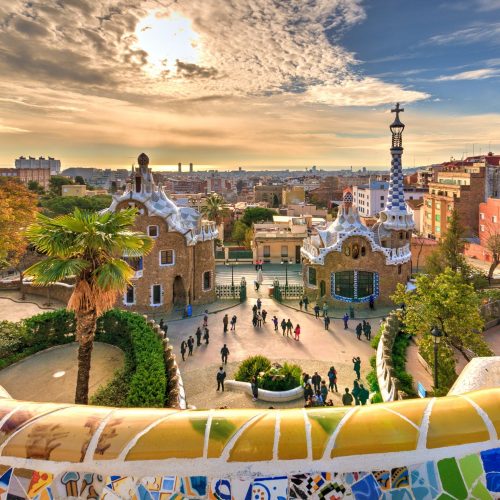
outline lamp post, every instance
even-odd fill
[[[437,389],[438,387],[438,347],[442,336],[442,332],[435,326],[431,331],[431,333],[434,339],[434,388]]]
[[[280,263],[285,265],[285,298],[287,298],[288,284],[288,259],[284,260],[283,259]]]

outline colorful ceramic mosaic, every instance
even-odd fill
[[[500,388],[435,399],[418,399],[353,408],[324,408],[273,410],[258,409],[191,411],[163,409],[126,409],[22,402],[0,397],[0,500],[69,498],[158,500],[181,499],[259,500],[296,498],[303,499],[433,499],[448,500],[500,498]]]
[[[248,479],[210,479],[204,476],[166,476],[136,477],[115,475],[106,477],[93,473],[67,472],[57,475],[39,471],[1,467],[0,498],[4,500],[46,500],[75,497],[84,499],[133,500],[207,499],[212,500],[275,500],[298,499],[333,500],[345,498],[360,499],[407,500],[453,499],[457,500],[474,499],[482,500],[500,498],[500,448],[474,454],[459,459],[448,458],[415,466],[399,467],[389,471],[357,472],[339,474],[331,472],[263,477]]]

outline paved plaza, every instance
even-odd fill
[[[248,395],[228,391],[222,394],[216,392],[216,373],[220,363],[220,350],[225,342],[230,351],[227,369],[228,378],[232,378],[240,361],[251,355],[262,354],[266,356],[272,361],[282,363],[286,361],[298,363],[302,369],[312,375],[317,370],[325,379],[329,367],[334,365],[338,373],[338,388],[343,391],[345,386],[351,388],[355,376],[351,359],[354,355],[362,357],[362,381],[370,369],[369,359],[375,352],[367,340],[357,341],[354,330],[358,320],[349,321],[349,330],[344,330],[342,320],[332,320],[329,331],[325,331],[322,318],[316,319],[311,315],[286,307],[268,298],[262,298],[262,307],[268,311],[267,323],[261,328],[254,328],[251,322],[253,299],[228,310],[209,315],[210,344],[194,348],[194,354],[183,362],[180,353],[180,343],[190,335],[194,336],[197,326],[201,326],[203,319],[198,317],[169,322],[168,336],[174,348],[185,384],[188,402],[198,408],[215,408],[226,405],[240,407],[271,406],[260,402],[254,403]],[[283,336],[281,330],[275,333],[271,320],[274,314],[280,319],[290,319],[294,325],[300,324],[302,332],[298,341]],[[230,317],[235,314],[238,318],[236,331],[224,334],[222,320],[225,313]],[[371,320],[373,334],[377,331],[380,319]],[[335,405],[340,404],[340,395],[331,394]],[[298,400],[285,406],[303,406],[303,400]]]
[[[27,401],[46,402],[73,403],[75,394],[77,371],[77,361],[78,343],[73,343],[54,347],[35,354],[0,371],[0,383],[14,399]],[[93,347],[89,387],[90,396],[101,386],[106,385],[112,378],[115,371],[124,365],[124,353],[117,347],[104,343],[96,342]]]

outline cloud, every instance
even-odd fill
[[[215,68],[204,67],[191,63],[185,63],[181,61],[177,60],[176,62],[177,74],[183,77],[188,79],[197,78],[213,78],[217,76],[218,72]]]
[[[500,0],[476,0],[476,2],[480,11],[490,11],[500,9]]]
[[[404,88],[396,84],[389,84],[375,78],[366,77],[364,78],[346,80],[340,84],[336,85],[322,85],[310,87],[303,97],[306,101],[323,103],[338,106],[375,106],[381,104],[387,104],[397,102],[412,102],[428,98],[430,95],[422,92]]]
[[[485,68],[481,69],[466,71],[451,75],[440,76],[435,79],[435,81],[450,81],[473,80],[480,80],[492,78],[500,76],[500,70],[491,68]]]
[[[364,20],[366,16],[361,0],[292,0],[285,2],[270,0],[234,0],[228,3],[217,0],[204,0],[202,9],[197,1],[183,0],[167,3],[160,0],[103,0],[97,3],[86,0],[48,0],[42,3],[12,0],[8,7],[0,8],[0,75],[14,75],[18,78],[36,78],[62,90],[68,85],[84,94],[162,101],[166,99],[198,99],[210,96],[269,96],[291,92],[304,93],[308,101],[315,95],[333,105],[351,105],[356,99],[351,87],[358,87],[364,94],[357,102],[383,103],[391,92],[406,96],[408,101],[426,98],[426,94],[385,82],[382,78],[365,80],[356,70],[358,63],[354,55],[341,45],[341,34]],[[153,14],[162,19],[187,19],[196,37],[197,62],[176,56],[167,68],[164,60],[156,72],[147,71],[155,54],[140,46],[141,22]],[[179,37],[158,32],[157,47],[167,48],[180,43]],[[335,98],[324,99],[329,88],[337,88]]]
[[[432,36],[421,44],[424,45],[446,45],[450,44],[459,45],[464,45],[489,42],[496,44],[500,43],[500,23],[479,23],[463,29],[448,33]]]

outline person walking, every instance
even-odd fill
[[[326,381],[324,380],[321,381],[321,386],[320,390],[323,402],[326,402],[328,394],[328,389],[326,385]]]
[[[231,323],[230,321],[231,326],[231,330],[234,331],[236,326],[237,318],[236,314],[235,316],[234,314],[231,319]]]
[[[348,325],[349,317],[348,313],[345,313],[344,317],[343,315],[344,329],[348,329]]]
[[[372,295],[370,295],[369,300],[369,306],[371,310],[374,310],[374,296]]]
[[[262,302],[260,298],[258,298],[257,301],[257,308],[260,312],[262,306]]]
[[[356,327],[356,336],[358,340],[361,340],[361,335],[363,331],[363,327],[361,323],[357,323],[359,324]]]
[[[255,329],[257,326],[257,312],[254,312],[253,315],[252,319],[252,323]]]
[[[300,326],[301,325],[297,324],[294,330],[295,338],[296,341],[299,341],[301,331]]]
[[[228,349],[226,344],[224,344],[223,347],[220,352],[221,352],[221,356],[222,362],[223,364],[227,364],[228,356],[230,354],[229,349]]]
[[[209,343],[209,329],[207,328],[205,328],[205,332],[203,336],[204,341],[205,339],[205,344],[208,345]]]
[[[303,307],[303,302],[301,298],[299,301],[299,306],[301,312]]]
[[[349,388],[345,388],[345,392],[342,397],[342,402],[344,406],[351,406],[353,401],[353,397],[349,392]]]
[[[359,399],[361,403],[361,405],[366,405],[367,402],[369,397],[369,391],[365,388],[364,388],[363,384],[360,384]]]
[[[195,334],[197,341],[197,346],[200,346],[201,344],[201,342],[202,332],[200,327],[198,327]]]
[[[371,339],[371,324],[368,322],[366,322],[365,333],[365,335],[368,341],[372,340]]]
[[[185,361],[185,356],[187,348],[187,343],[184,341],[183,340],[180,347],[181,357],[182,355],[182,360]]]
[[[353,397],[354,397],[355,403],[355,405],[360,405],[359,395],[360,393],[360,389],[358,381],[355,380],[353,383],[353,388],[351,392]]]
[[[337,373],[334,367],[335,366],[331,366],[328,373],[329,385],[329,390],[337,392],[338,392],[337,383]]]
[[[278,331],[279,322],[277,317],[274,315],[272,319],[272,321],[274,325],[274,331]]]
[[[188,349],[188,356],[192,356],[193,355],[194,339],[191,335],[188,339],[187,343]]]
[[[256,304],[254,304],[254,307],[253,305],[252,309],[254,316],[257,312],[258,308]]]
[[[329,330],[330,322],[331,321],[328,315],[328,314],[324,316],[324,326],[325,330]]]
[[[360,379],[360,375],[361,361],[360,357],[353,357],[352,361],[353,363],[353,370],[355,371],[357,378],[358,382]]]
[[[307,296],[304,296],[303,301],[305,311],[307,312],[308,308],[309,300]]]
[[[281,327],[283,332],[283,336],[285,336],[285,332],[287,327],[287,323],[285,319],[283,318],[281,322]]]
[[[310,376],[305,372],[303,372],[302,375],[302,384],[305,388],[305,385],[309,382]]]
[[[228,329],[228,325],[229,321],[228,314],[225,314],[223,318],[223,332],[226,333],[227,333]]]
[[[262,313],[262,320],[264,324],[266,323],[267,311],[263,309],[261,315]]]
[[[312,382],[314,390],[314,392],[318,391],[320,390],[321,378],[317,371],[316,371],[312,377]]]
[[[325,301],[323,305],[322,312],[323,310],[323,317],[329,316],[328,315],[328,305],[326,301]]]
[[[287,337],[292,335],[292,331],[293,325],[290,319],[288,319],[286,324],[287,332]]]
[[[222,366],[221,365],[216,375],[217,385],[217,391],[222,390],[220,391],[224,392],[224,381],[226,377],[226,373]]]
[[[208,325],[208,312],[205,310],[203,321],[203,326],[205,329]]]
[[[318,304],[317,303],[314,307],[314,312],[316,320],[317,319],[319,318],[320,308]]]

